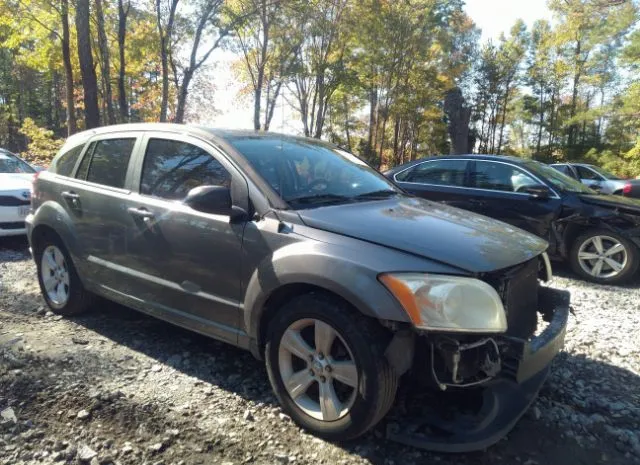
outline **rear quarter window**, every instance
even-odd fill
[[[78,159],[84,147],[84,144],[75,147],[70,149],[61,154],[58,158],[55,165],[55,170],[56,174],[64,176],[71,176],[72,173]]]

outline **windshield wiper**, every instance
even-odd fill
[[[384,189],[360,194],[352,198],[359,200],[379,199],[383,199],[400,194],[400,192],[394,190]]]
[[[286,201],[290,203],[295,203],[305,205],[323,203],[327,203],[347,201],[351,199],[350,197],[342,195],[326,193],[324,194],[316,194],[310,195],[291,198]]]

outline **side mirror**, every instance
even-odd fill
[[[521,192],[529,193],[531,199],[545,200],[551,197],[551,191],[547,186],[543,185],[531,185],[522,188]]]
[[[222,186],[218,186],[205,185],[191,189],[183,201],[184,204],[197,211],[214,214],[223,215],[231,215],[232,209],[232,202],[229,188]]]

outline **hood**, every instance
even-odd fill
[[[416,198],[400,196],[384,200],[323,207],[297,211],[304,223],[312,227],[352,237],[414,254],[472,272],[486,272],[501,269],[524,262],[538,255],[547,248],[547,243],[542,239],[499,221],[438,203]]]
[[[580,199],[586,204],[595,205],[608,208],[624,210],[636,214],[640,214],[640,200],[617,195],[605,195],[583,194],[579,194]]]
[[[5,191],[29,190],[31,189],[34,173],[0,173],[0,191],[7,192]]]

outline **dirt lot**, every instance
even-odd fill
[[[0,464],[62,463],[119,464],[355,464],[396,465],[427,464],[520,464],[524,465],[640,463],[640,292],[637,285],[628,287],[591,286],[568,277],[555,278],[553,285],[571,290],[577,316],[571,318],[565,351],[557,359],[554,370],[535,405],[507,438],[487,451],[461,455],[434,454],[395,444],[383,439],[384,425],[358,441],[341,445],[331,444],[300,431],[280,410],[272,396],[264,367],[249,354],[114,305],[102,303],[86,316],[66,320],[47,312],[36,285],[35,270],[23,240],[0,240],[0,410],[8,418],[0,419]]]

